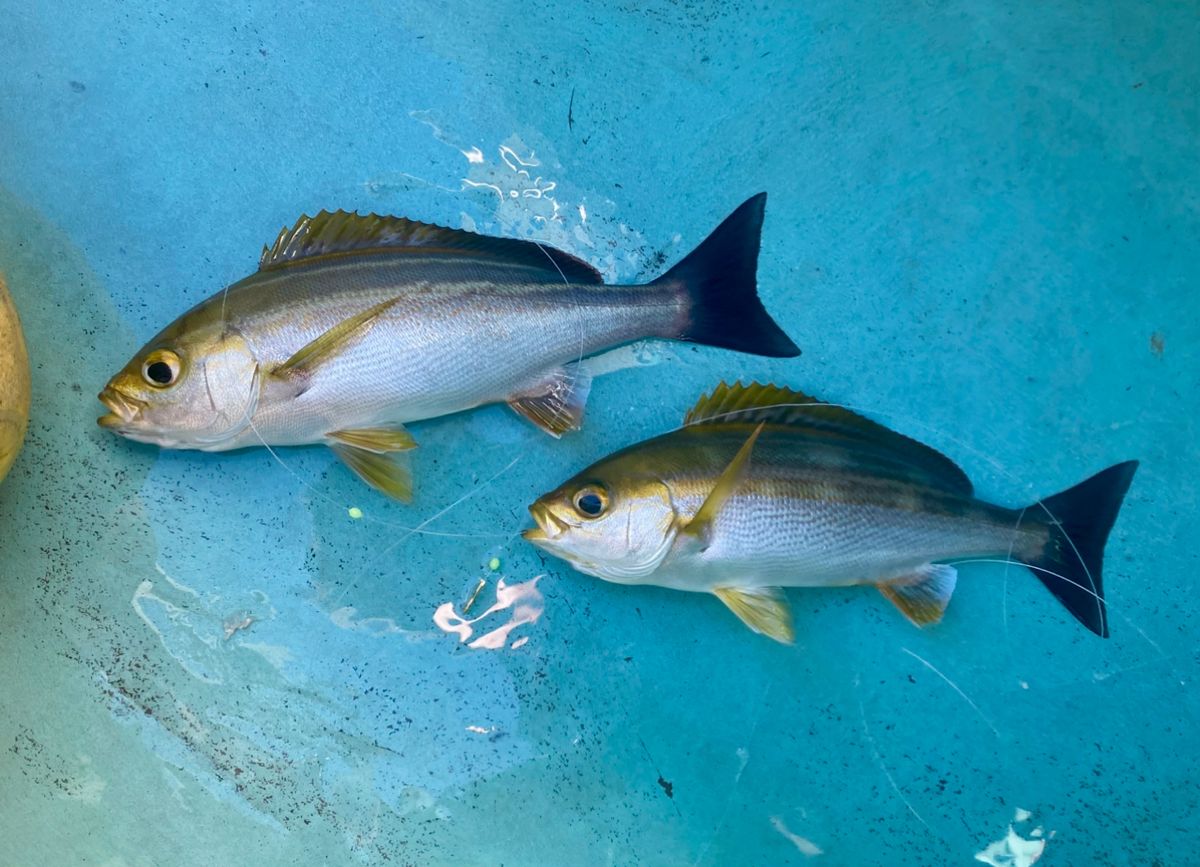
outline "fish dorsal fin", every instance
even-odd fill
[[[973,491],[972,483],[960,467],[938,451],[841,406],[831,405],[802,392],[771,384],[754,383],[729,385],[722,382],[709,394],[703,396],[684,418],[684,425],[731,423],[761,423],[790,426],[816,434],[869,443],[883,449],[897,460],[920,470],[928,479],[948,491],[968,495]]]
[[[322,211],[312,218],[303,214],[291,228],[283,228],[272,246],[264,247],[260,260],[259,271],[281,268],[296,262],[334,254],[379,250],[453,253],[488,260],[520,265],[545,272],[547,276],[567,282],[599,284],[604,281],[599,272],[585,261],[547,245],[532,241],[493,237],[392,216],[339,211]]]

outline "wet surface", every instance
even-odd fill
[[[106,5],[51,25],[23,11],[0,41],[10,72],[0,87],[0,263],[26,326],[36,396],[26,448],[0,488],[0,783],[5,864],[413,863],[718,864],[1007,863],[1177,864],[1191,852],[1197,714],[1196,473],[1200,388],[1193,248],[1200,217],[1180,191],[1196,183],[1195,56],[1181,50],[1196,24],[1181,13],[1126,6],[1100,17],[1052,6],[1013,19],[968,3],[917,12],[826,5],[787,14],[721,4],[660,2],[644,8],[486,7],[451,14],[378,8],[360,17],[254,15],[242,7],[167,14]],[[160,324],[255,266],[260,246],[307,209],[353,207],[548,241],[594,263],[611,279],[649,278],[692,247],[740,200],[770,190],[760,281],[766,303],[806,352],[790,362],[684,346],[635,349],[594,384],[585,431],[555,443],[500,406],[415,425],[417,498],[411,507],[383,501],[321,449],[163,454],[97,429],[97,389]],[[1114,637],[1102,642],[1079,627],[1023,569],[965,565],[945,622],[918,632],[869,588],[792,593],[798,644],[789,649],[750,634],[712,598],[596,583],[522,542],[526,503],[605,452],[676,425],[701,391],[741,376],[776,380],[861,409],[960,460],[985,499],[1023,504],[1130,456],[1144,461],[1110,541],[1105,575]]]

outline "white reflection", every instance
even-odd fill
[[[1032,867],[1041,857],[1046,846],[1043,827],[1038,826],[1031,831],[1029,839],[1023,837],[1015,831],[1010,823],[1005,837],[988,845],[985,849],[974,856],[976,860],[995,867]],[[1015,812],[1014,824],[1026,823],[1031,817],[1031,813],[1018,807]],[[1055,836],[1052,831],[1050,837]]]
[[[536,585],[542,576],[538,576],[528,581],[510,585],[499,579],[496,589],[496,601],[485,611],[476,618],[469,619],[457,613],[453,602],[447,602],[438,607],[433,616],[434,623],[444,631],[458,635],[460,643],[467,642],[475,632],[474,625],[496,612],[512,608],[510,619],[503,625],[479,636],[468,644],[469,648],[496,650],[504,648],[511,633],[520,625],[536,623],[544,609],[543,598]],[[513,642],[510,649],[516,649],[528,642],[528,635]]]

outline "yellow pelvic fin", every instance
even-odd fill
[[[569,431],[579,429],[591,385],[591,376],[578,363],[570,363],[554,370],[532,388],[510,397],[508,403],[513,410],[556,438]]]
[[[794,632],[790,607],[781,588],[767,587],[750,589],[718,588],[713,592],[740,620],[754,632],[765,635],[781,643],[794,644]]]
[[[927,564],[911,574],[879,583],[877,588],[888,599],[913,623],[919,627],[937,623],[941,620],[956,585],[957,573],[952,566],[941,564]]]
[[[405,456],[393,454],[382,454],[342,443],[334,442],[329,445],[338,457],[365,482],[389,496],[404,502],[410,502],[412,497],[412,474]]]
[[[680,532],[699,540],[706,546],[708,537],[717,516],[737,486],[748,463],[755,444],[765,424],[761,421],[719,477],[700,508]]]
[[[377,319],[401,299],[397,296],[381,302],[362,312],[340,322],[301,348],[273,371],[272,375],[278,378],[307,378],[318,366],[344,349],[352,339],[366,333]]]
[[[335,431],[328,434],[329,438],[350,446],[376,453],[400,452],[416,448],[417,443],[410,433],[400,424],[392,427],[357,429]]]

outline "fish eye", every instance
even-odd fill
[[[181,361],[177,354],[169,350],[156,350],[147,356],[142,366],[142,377],[150,385],[156,388],[163,388],[171,386],[177,381],[181,368]]]
[[[604,513],[610,501],[605,490],[598,486],[588,486],[577,492],[572,501],[577,512],[586,518],[595,518]]]

